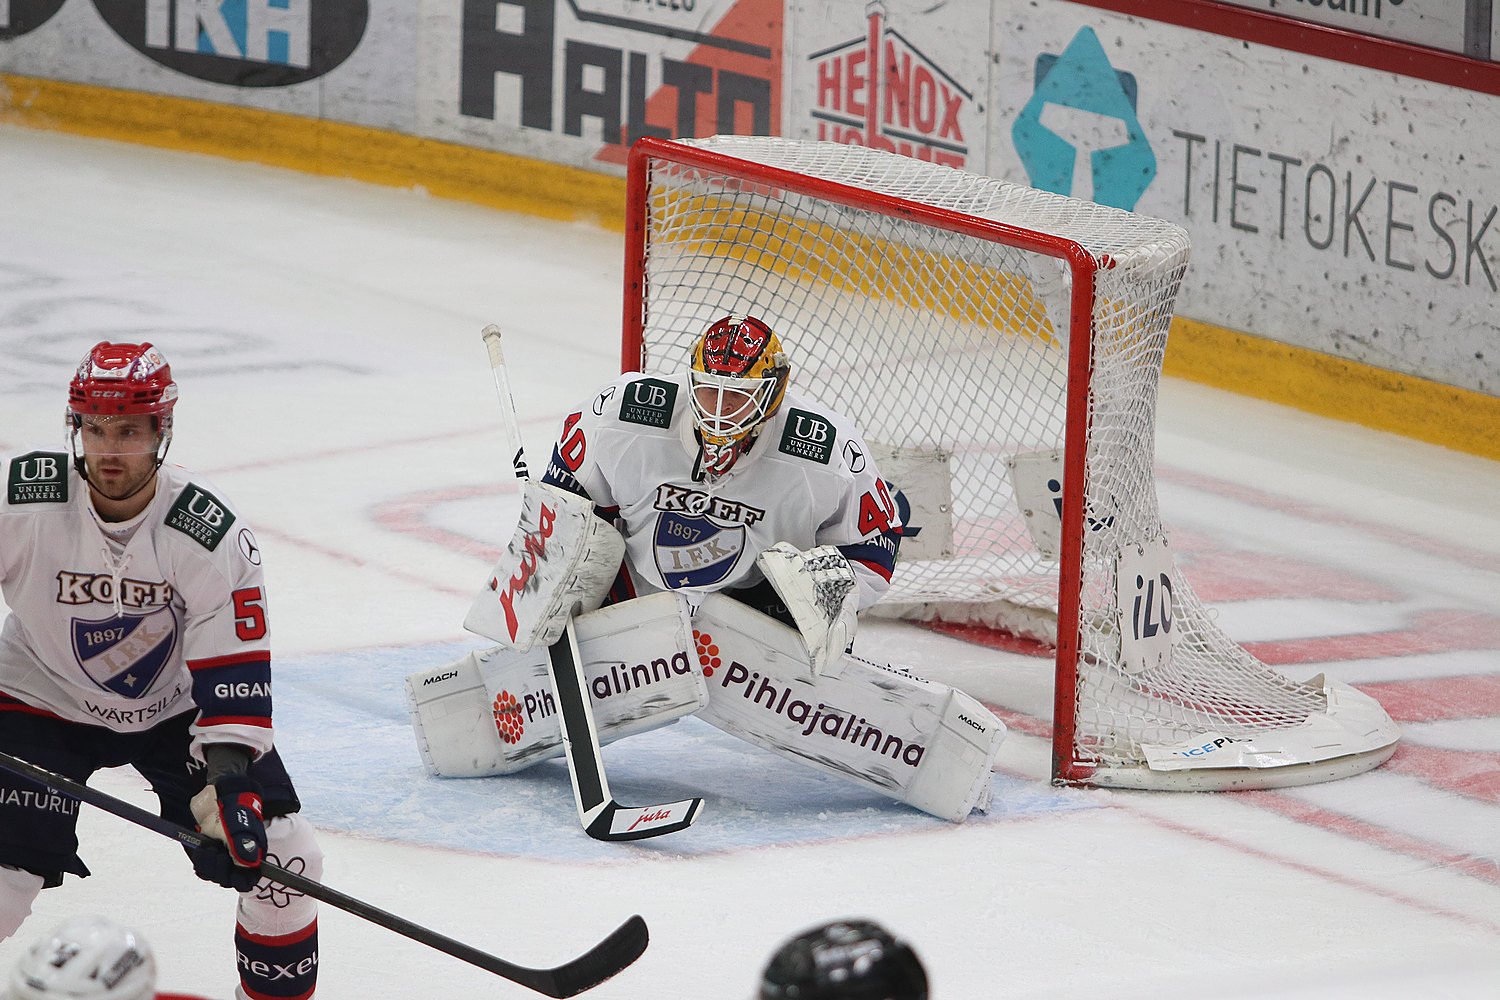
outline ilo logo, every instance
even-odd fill
[[[1149,639],[1160,634],[1171,634],[1174,616],[1172,581],[1167,573],[1159,573],[1154,580],[1138,575],[1135,579],[1135,598],[1132,604],[1131,623],[1134,639]]]
[[[1012,140],[1033,187],[1131,211],[1157,174],[1156,158],[1137,118],[1137,83],[1131,74],[1114,70],[1094,30],[1083,27],[1061,55],[1043,54],[1036,61],[1034,92],[1012,128]]]

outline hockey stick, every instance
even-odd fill
[[[267,861],[259,869],[265,878],[369,921],[546,996],[558,998],[573,997],[596,986],[623,970],[641,956],[648,943],[648,930],[642,916],[633,916],[585,954],[561,965],[543,969],[526,968],[485,953]],[[27,778],[58,793],[82,801],[191,848],[200,845],[205,837],[137,806],[0,751],[0,767]]]
[[[549,647],[548,671],[558,702],[562,737],[577,810],[585,833],[595,839],[609,841],[639,840],[680,831],[693,824],[703,804],[701,797],[645,807],[622,806],[613,799],[607,784],[599,740],[573,624],[570,620],[560,638]],[[502,333],[493,323],[482,330],[501,406],[503,428],[512,452],[512,465],[517,479],[524,481],[529,478],[516,408],[501,345]]]

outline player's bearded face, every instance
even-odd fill
[[[145,415],[126,415],[114,416],[84,415],[78,432],[82,443],[90,485],[102,495],[112,500],[121,500],[138,492],[155,473],[157,467],[156,454],[159,438],[154,419]]]

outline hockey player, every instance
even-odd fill
[[[792,938],[779,948],[764,969],[758,995],[759,1000],[927,1000],[930,991],[924,967],[911,947],[874,922],[866,920],[839,920],[816,927]]]
[[[164,818],[205,833],[205,843],[190,852],[197,875],[239,892],[235,941],[241,1000],[311,996],[318,966],[315,901],[258,879],[265,857],[317,879],[322,856],[273,741],[268,612],[260,549],[244,520],[218,489],[176,465],[165,465],[178,389],[166,359],[153,345],[103,343],[90,349],[71,380],[66,418],[70,452],[37,450],[3,459],[5,494],[0,510],[0,585],[10,612],[0,632],[0,750],[81,782],[100,768],[130,765],[152,786]],[[76,838],[78,803],[0,768],[0,940],[17,932],[41,888],[60,885],[65,874],[88,876]]]
[[[605,741],[658,726],[690,712],[735,735],[958,822],[988,800],[990,767],[1005,729],[989,711],[960,692],[848,654],[859,611],[875,603],[889,588],[902,528],[896,501],[856,427],[845,417],[790,388],[792,366],[777,334],[755,316],[726,316],[710,324],[693,345],[689,369],[671,376],[621,375],[567,417],[541,481],[528,483],[516,536],[465,625],[505,646],[407,679],[418,743],[430,771],[447,777],[507,773],[561,751],[559,729],[546,679],[546,647],[574,607],[605,609],[577,617],[577,634],[600,736]],[[676,631],[678,601],[692,619]]]
[[[157,967],[151,947],[138,932],[100,916],[89,915],[70,918],[30,947],[13,969],[0,1000],[204,1000],[183,994],[156,993]]]

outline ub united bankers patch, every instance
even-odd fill
[[[39,503],[65,503],[68,498],[68,458],[67,454],[36,451],[13,458],[10,464],[7,479],[7,500],[12,505]]]
[[[830,462],[836,437],[836,429],[828,420],[817,414],[791,407],[788,413],[779,447],[782,453],[805,459],[826,465]]]
[[[164,522],[166,526],[179,530],[210,551],[214,551],[225,536],[236,518],[223,503],[206,490],[189,482],[168,512]]]
[[[622,395],[619,418],[624,421],[662,428],[670,427],[678,387],[673,383],[651,378],[645,378],[627,384]]]

